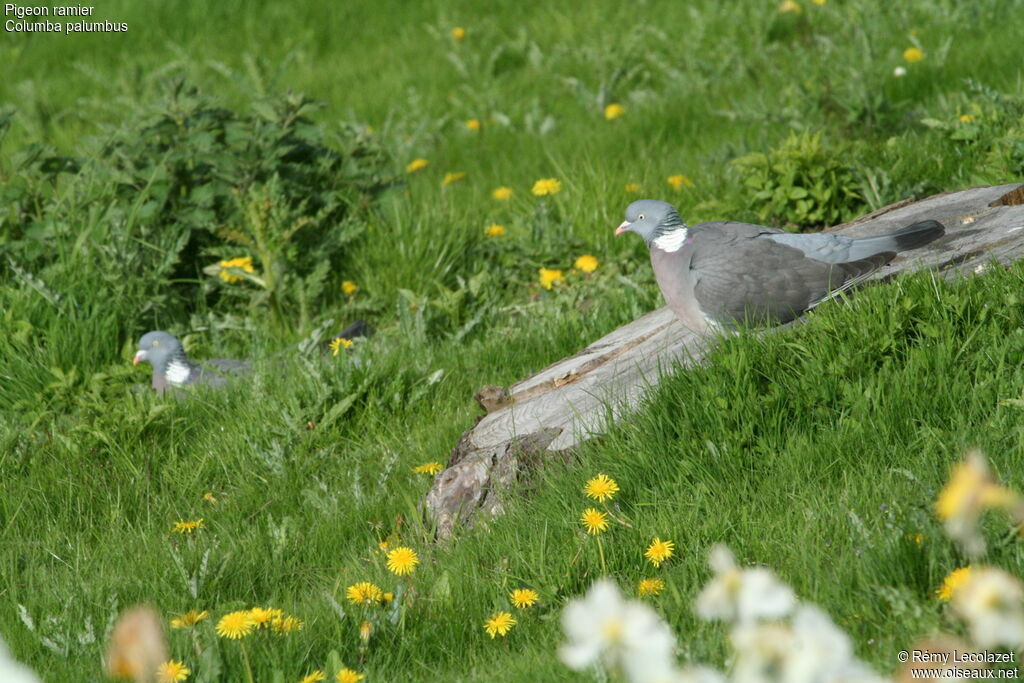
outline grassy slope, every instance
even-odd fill
[[[659,602],[688,657],[722,664],[721,629],[695,621],[690,608],[711,542],[728,541],[744,561],[766,563],[851,630],[861,655],[888,670],[896,650],[943,622],[930,591],[958,561],[926,507],[951,463],[969,443],[987,448],[1002,475],[1020,486],[1019,415],[996,400],[1021,395],[1020,269],[950,286],[919,276],[860,295],[852,307],[826,306],[805,327],[765,340],[737,338],[717,353],[711,367],[682,373],[665,383],[645,410],[579,453],[583,466],[553,468],[508,516],[446,550],[426,544],[417,526],[417,504],[428,483],[408,468],[444,455],[477,413],[468,396],[483,383],[508,383],[567,354],[658,302],[638,243],[609,240],[633,182],[690,210],[700,202],[743,192],[722,168],[731,155],[776,144],[792,127],[824,128],[832,139],[861,140],[899,191],[954,188],[987,176],[978,155],[916,126],[921,115],[954,117],[969,105],[962,78],[974,77],[999,90],[1020,92],[1021,68],[1000,47],[1024,29],[1020,11],[997,16],[1002,3],[885,5],[862,2],[806,9],[815,31],[770,41],[774,6],[593,3],[570,18],[562,5],[484,7],[395,3],[389,12],[323,2],[240,10],[244,3],[142,5],[111,2],[100,17],[130,22],[128,37],[3,37],[0,50],[13,64],[0,96],[25,112],[3,151],[39,136],[67,149],[151,93],[168,63],[232,103],[253,90],[294,87],[329,103],[322,120],[354,119],[377,128],[400,162],[425,155],[432,166],[387,199],[378,230],[352,254],[350,270],[384,330],[362,353],[364,365],[300,363],[244,389],[168,405],[126,392],[91,399],[79,383],[63,394],[42,391],[50,367],[112,371],[125,359],[111,319],[61,320],[31,292],[4,298],[4,313],[47,331],[45,348],[16,347],[1,363],[5,397],[25,401],[5,425],[0,457],[4,495],[0,496],[0,630],[16,653],[53,681],[96,678],[101,646],[77,641],[87,622],[101,635],[116,607],[147,599],[166,612],[275,604],[307,620],[305,632],[251,651],[260,679],[279,669],[289,681],[324,663],[333,649],[350,665],[358,661],[358,610],[340,621],[324,595],[343,603],[344,587],[361,579],[388,581],[375,546],[403,518],[402,537],[424,554],[414,582],[420,597],[401,627],[382,625],[364,666],[377,678],[564,679],[554,657],[559,601],[584,589],[599,569],[590,543],[577,556],[580,485],[600,470],[619,480],[621,511],[637,529],[615,528],[605,541],[610,571],[628,584],[650,573],[639,552],[654,534],[677,540],[680,557],[660,572],[670,585]],[[636,290],[608,277],[588,295],[590,309],[548,298],[527,308],[525,284],[466,341],[451,340],[444,329],[421,332],[397,302],[398,287],[431,296],[484,268],[474,247],[490,219],[508,224],[512,239],[528,240],[529,183],[552,174],[566,182],[556,201],[565,228],[550,240],[549,265],[566,267],[584,250],[640,285]],[[520,620],[506,647],[485,638],[479,624],[520,583],[540,589],[545,606]],[[592,94],[621,67],[643,67],[612,90],[630,108],[626,117],[605,123]],[[257,335],[213,340],[202,351],[256,354],[283,342]],[[914,28],[929,57],[904,80],[889,77]],[[307,431],[304,424],[350,393],[358,396],[353,409],[333,426]],[[208,528],[190,540],[167,532],[175,519],[204,517]],[[663,178],[678,171],[694,178],[695,191],[669,195]],[[241,676],[237,647],[220,641],[227,681]],[[509,206],[496,207],[488,191],[503,183],[519,192]],[[97,293],[94,304],[109,316],[130,316],[136,303],[105,304]],[[194,599],[174,558],[192,575],[210,553]],[[172,651],[200,670],[184,635],[174,633]],[[469,179],[440,192],[440,177],[447,170],[468,171]],[[483,65],[498,45],[509,55],[497,75]],[[1019,549],[996,549],[999,564],[1020,565]],[[460,123],[471,116],[485,120],[483,135],[470,135]],[[447,33],[454,24],[468,27],[468,39],[454,47]],[[42,646],[39,633],[67,646],[66,657]],[[38,626],[32,634],[15,614],[24,604]],[[536,126],[550,114],[558,128],[541,137]],[[488,122],[495,112],[511,117],[509,129]],[[46,409],[28,407],[38,391],[46,397]],[[429,387],[425,378],[439,368],[446,375]],[[216,508],[201,499],[207,490],[219,496]],[[556,252],[571,239],[579,252]],[[924,532],[920,548],[905,536]],[[342,302],[329,315],[347,316]]]

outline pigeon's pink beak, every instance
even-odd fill
[[[619,235],[630,230],[631,222],[625,221],[617,227],[615,231],[615,235]]]
[[[140,350],[135,355],[133,358],[133,365],[137,365],[140,361],[144,360],[147,352]]]

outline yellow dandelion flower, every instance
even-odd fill
[[[592,508],[584,509],[580,519],[588,534],[597,535],[607,530],[608,526],[607,515],[604,513]]]
[[[370,621],[364,620],[360,626],[359,635],[360,633],[360,638],[363,643],[367,643],[372,635],[373,627]]]
[[[639,192],[639,185],[636,183],[629,183],[624,186],[625,192],[630,193],[635,193]]]
[[[499,224],[493,223],[485,229],[485,234],[490,237],[498,237],[503,236],[506,232],[505,227]]]
[[[170,626],[174,629],[191,628],[208,617],[208,611],[197,612],[193,609],[183,614],[180,614],[170,620]]]
[[[365,677],[365,674],[360,674],[354,670],[347,668],[343,668],[337,672],[336,677],[337,683],[357,683]]]
[[[443,469],[443,466],[440,462],[432,461],[413,468],[413,472],[418,474],[435,475]]]
[[[383,604],[390,604],[394,599],[394,594],[389,592],[383,593]]]
[[[949,602],[952,598],[956,590],[960,588],[970,579],[972,568],[967,566],[955,570],[945,577],[941,587],[935,591],[936,599],[945,602]]]
[[[341,289],[345,295],[349,295],[353,294],[359,290],[358,285],[352,281],[348,280],[344,280],[341,285]]]
[[[576,259],[575,264],[574,264],[576,268],[586,273],[591,273],[596,270],[599,264],[598,260],[593,256],[588,254],[586,255],[582,255]]]
[[[588,496],[601,502],[612,499],[616,493],[620,490],[616,482],[603,473],[599,473],[597,476],[587,481],[582,491]],[[584,270],[579,264],[577,260],[577,267]],[[596,258],[594,266],[596,269]],[[591,272],[592,269],[585,272]]]
[[[505,636],[517,622],[509,612],[502,611],[492,614],[486,621],[483,626],[488,635],[493,639],[498,635]]]
[[[463,27],[455,26],[451,31],[451,35],[454,40],[459,41],[463,40],[465,38],[466,32]]]
[[[317,683],[325,681],[325,675],[320,669],[315,670],[300,680],[299,683]]]
[[[378,543],[378,545],[379,549],[385,552],[389,549],[390,544],[388,540],[383,540]]]
[[[217,275],[225,282],[230,283],[241,281],[244,277],[235,273],[232,273],[230,269],[237,269],[250,274],[255,272],[251,257],[240,257],[235,259],[223,260],[217,262],[221,269]]]
[[[481,129],[481,122],[477,119],[473,118],[466,121],[465,125],[467,129],[471,131],[476,132]]]
[[[561,191],[562,184],[558,179],[552,178],[538,179],[532,187],[531,193],[538,196],[554,195]]]
[[[813,4],[817,5],[822,6],[826,4],[827,0],[812,0]]]
[[[692,187],[693,183],[687,176],[680,174],[675,174],[667,178],[667,182],[673,189],[678,191],[684,187]]]
[[[156,672],[159,683],[173,683],[187,680],[191,670],[184,665],[183,661],[169,660],[159,666]]]
[[[974,120],[972,115],[968,114],[964,114],[959,117],[959,121],[964,123],[968,122],[972,122]]]
[[[338,356],[342,348],[347,349],[351,348],[354,344],[354,341],[343,337],[337,337],[330,342],[328,346],[331,351],[333,356]]]
[[[564,281],[563,271],[559,269],[553,269],[539,268],[539,282],[542,287],[547,290],[552,290],[554,282]]]
[[[208,492],[203,494],[203,499],[212,504],[217,504],[218,500],[217,499],[212,492]]]
[[[255,628],[264,628],[269,627],[274,619],[281,619],[283,616],[283,610],[276,608],[270,608],[254,607],[249,610],[249,614],[253,622]]]
[[[644,554],[656,568],[662,563],[673,555],[674,546],[674,542],[670,540],[661,541],[659,537],[655,537],[651,544],[647,549]]]
[[[194,533],[196,529],[205,528],[204,519],[200,519],[191,521],[180,520],[174,523],[172,531],[181,534],[190,534]]]
[[[240,639],[248,635],[253,631],[255,624],[250,614],[249,610],[241,610],[226,614],[219,620],[215,630],[219,636],[231,639]]]
[[[425,168],[429,164],[428,160],[421,158],[417,158],[412,161],[407,165],[405,169],[407,173],[412,173],[417,172]]]
[[[665,587],[665,581],[659,578],[645,578],[638,582],[637,591],[638,596],[658,595]]]
[[[923,533],[917,533],[915,534],[906,534],[906,539],[913,541],[915,545],[920,546],[923,544],[924,537]]]
[[[492,191],[491,195],[493,199],[501,201],[510,199],[513,194],[513,190],[506,186],[500,186]]]
[[[411,574],[420,561],[416,552],[410,548],[401,546],[387,552],[387,569],[399,576]]]
[[[531,589],[525,588],[513,590],[510,594],[511,601],[514,606],[521,609],[531,607],[539,600],[539,596],[537,592]]]
[[[608,120],[613,120],[625,114],[627,110],[620,104],[614,103],[606,106],[604,110],[604,117]]]
[[[383,597],[383,592],[379,587],[372,583],[364,581],[350,586],[346,589],[346,597],[354,604],[372,604],[380,602]]]
[[[271,623],[271,627],[274,632],[281,634],[285,634],[302,630],[304,626],[304,622],[293,616],[285,616],[280,618],[274,618]]]
[[[444,179],[443,177],[442,185],[446,186],[463,179],[467,176],[467,172],[450,172],[445,174]]]
[[[799,14],[802,10],[799,4],[793,0],[785,0],[778,6],[778,12],[783,14],[788,13]]]
[[[922,50],[916,47],[910,47],[903,51],[903,58],[909,63],[913,64],[922,61],[924,58],[924,54]]]

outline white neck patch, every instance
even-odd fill
[[[178,361],[171,361],[168,365],[165,375],[169,383],[175,386],[180,386],[185,384],[188,380],[191,373],[191,367]]]
[[[677,251],[682,247],[688,236],[688,229],[684,227],[679,229],[673,230],[653,240],[652,244],[660,250],[671,253]]]

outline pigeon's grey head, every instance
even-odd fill
[[[152,331],[145,334],[140,338],[137,351],[133,359],[133,365],[142,362],[149,362],[154,369],[161,372],[165,370],[170,360],[177,358],[185,358],[184,350],[177,338],[165,331]]]
[[[660,236],[680,228],[686,227],[676,210],[671,204],[659,200],[645,199],[636,201],[628,206],[625,213],[625,220],[615,231],[616,235],[629,232],[638,234],[648,243]]]

